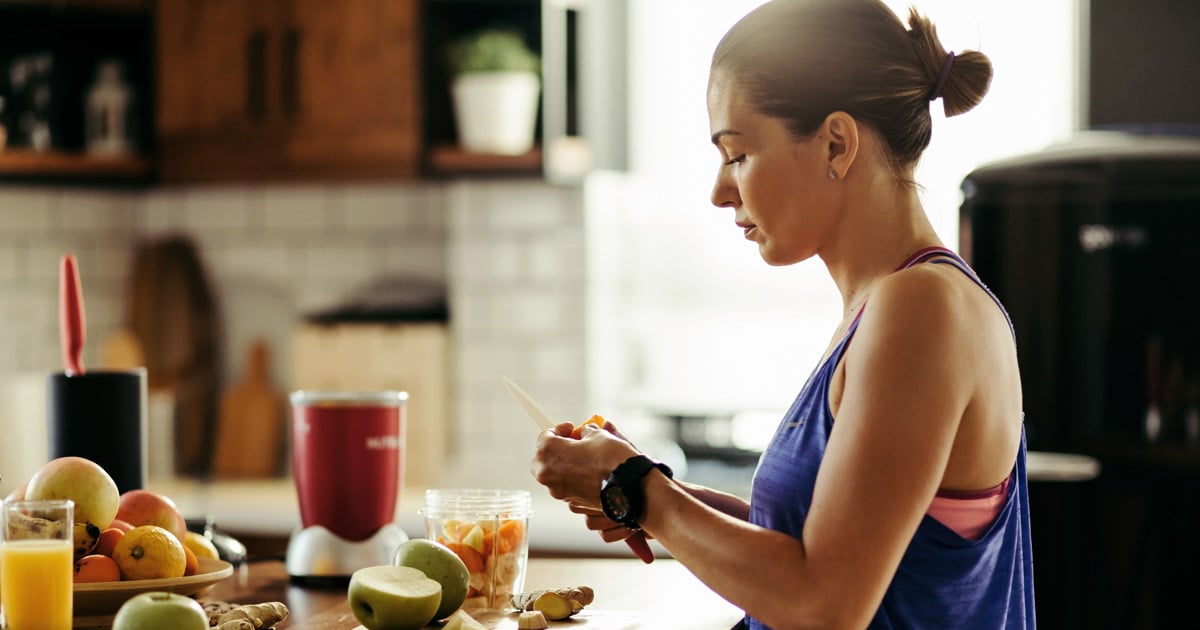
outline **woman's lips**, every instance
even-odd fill
[[[738,223],[737,225],[743,229],[744,233],[744,237],[747,239],[752,239],[752,235],[756,230],[756,226],[752,224],[748,224]]]

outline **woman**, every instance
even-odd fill
[[[931,22],[911,11],[907,27],[879,0],[775,0],[747,15],[726,34],[713,56],[708,93],[711,134],[722,160],[712,194],[714,205],[731,210],[736,224],[770,265],[788,265],[819,256],[841,293],[845,313],[822,360],[779,425],[756,470],[750,502],[670,479],[668,470],[643,457],[609,425],[571,440],[567,423],[540,435],[532,473],[555,497],[569,502],[606,541],[622,540],[640,527],[719,594],[746,611],[751,628],[1025,628],[1035,626],[1019,373],[1012,328],[998,302],[958,257],[943,247],[919,203],[912,172],[931,134],[930,104],[940,99],[948,116],[966,112],[980,101],[991,79],[990,61],[978,52],[946,53]]]

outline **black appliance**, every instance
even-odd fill
[[[1200,137],[1148,136],[1115,132],[1087,132],[1074,141],[1043,152],[982,167],[966,177],[961,215],[962,247],[971,264],[1007,307],[1016,328],[1030,449],[1085,452],[1116,443],[1153,442],[1200,445],[1200,319],[1195,314],[1200,297]]]
[[[1200,151],[1200,137],[1088,131],[1069,142],[1038,153],[980,167],[964,180],[960,219],[961,251],[1013,318],[1021,365],[1027,438],[1030,450],[1084,453],[1100,460],[1101,476],[1085,485],[1030,481],[1036,600],[1039,626],[1059,628],[1152,628],[1195,627],[1194,597],[1200,587],[1200,413]]]

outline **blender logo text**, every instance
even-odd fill
[[[381,436],[368,436],[366,439],[366,448],[369,450],[398,450],[400,446],[400,440],[398,436],[392,435],[385,435]]]

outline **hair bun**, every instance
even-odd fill
[[[928,18],[920,15],[915,8],[910,8],[908,21],[911,39],[918,62],[924,71],[924,78],[931,101],[941,97],[945,115],[949,117],[964,113],[975,107],[987,92],[992,78],[992,66],[988,57],[981,52],[968,50],[958,54],[946,51],[937,35],[935,26]]]

